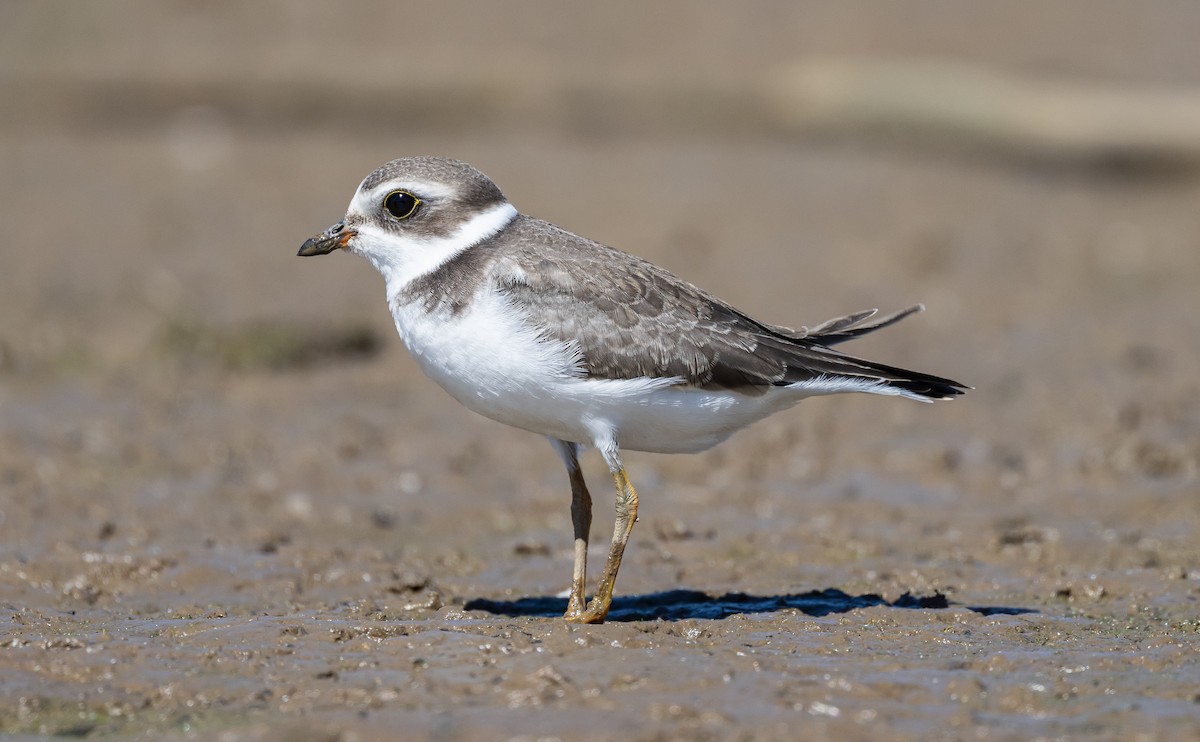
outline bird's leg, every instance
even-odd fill
[[[551,438],[552,443],[564,461],[570,479],[572,494],[571,513],[574,530],[574,561],[572,581],[568,606],[564,618],[570,621],[578,621],[585,611],[586,601],[585,591],[586,587],[587,553],[592,515],[592,501],[578,461],[578,444]]]
[[[638,495],[629,480],[624,469],[618,462],[613,474],[616,490],[616,517],[613,537],[609,553],[598,588],[586,610],[578,616],[568,616],[569,620],[585,623],[602,623],[610,609],[615,581],[622,559],[624,550],[634,523],[637,519]]]

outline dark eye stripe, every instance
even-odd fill
[[[383,207],[394,219],[401,220],[411,217],[418,207],[421,201],[412,194],[405,191],[397,190],[387,194],[383,201]]]

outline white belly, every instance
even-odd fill
[[[426,314],[423,307],[392,304],[393,313],[400,336],[425,373],[467,408],[505,424],[563,440],[592,444],[613,438],[622,449],[668,453],[696,452],[709,448],[750,423],[795,404],[810,393],[781,386],[755,396],[683,386],[674,379],[643,379],[621,380],[586,379],[581,369],[578,350],[569,344],[539,338],[498,294],[477,294],[469,309],[456,317],[439,318]]]

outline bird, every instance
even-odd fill
[[[639,497],[621,461],[621,450],[691,454],[711,448],[744,427],[814,396],[857,391],[927,401],[953,399],[970,388],[953,380],[857,358],[834,349],[836,345],[889,326],[923,309],[921,304],[878,318],[876,309],[856,312],[812,326],[794,328],[764,323],[651,262],[519,212],[491,179],[469,164],[445,157],[413,156],[391,160],[361,181],[342,220],[302,243],[298,256],[314,256],[344,251],[366,258],[384,278],[388,306],[401,340],[424,373],[464,406],[493,420],[547,437],[565,466],[571,490],[574,561],[565,619],[573,623],[602,623],[610,611],[616,578],[638,511]],[[578,461],[584,446],[593,446],[606,462],[616,488],[614,533],[598,585],[589,602],[585,591],[593,502]]]

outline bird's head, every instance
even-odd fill
[[[468,164],[452,159],[433,157],[408,157],[391,161],[368,175],[359,186],[342,220],[304,242],[299,251],[300,256],[324,255],[341,248],[368,258],[390,283],[397,281],[404,283],[435,268],[456,254],[493,235],[514,219],[517,213],[496,185],[485,175]]]

